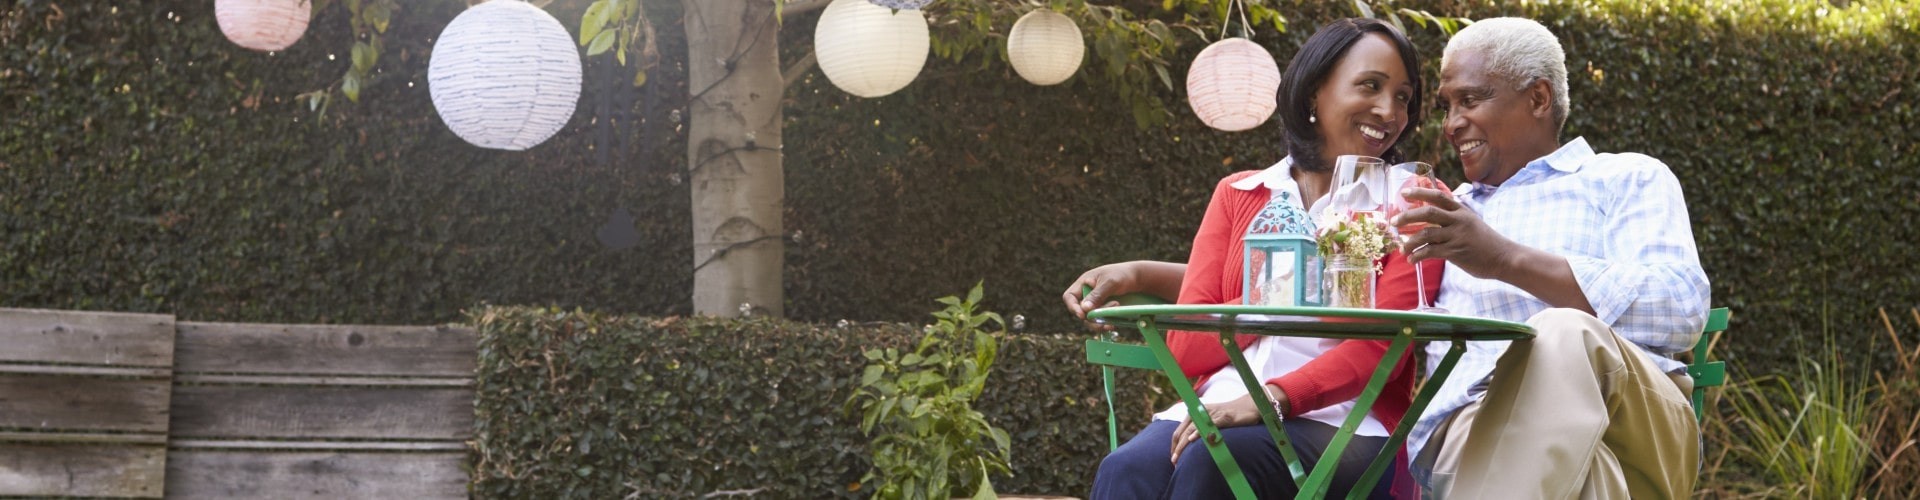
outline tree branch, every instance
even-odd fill
[[[793,83],[814,67],[817,61],[817,53],[811,50],[803,58],[790,66],[782,73],[784,82],[784,86],[791,87]]]
[[[792,0],[783,9],[783,16],[794,15],[821,9],[827,6],[833,0]]]

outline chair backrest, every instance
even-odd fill
[[[1703,403],[1706,388],[1725,384],[1727,379],[1724,361],[1707,361],[1711,347],[1726,329],[1731,312],[1726,308],[1716,308],[1711,310],[1708,320],[1701,336],[1694,347],[1692,360],[1688,367],[1688,372],[1693,380],[1692,404],[1696,412],[1696,420],[1703,419],[1704,415]]]
[[[1123,343],[1097,339],[1091,339],[1086,342],[1087,361],[1101,366],[1104,391],[1108,411],[1110,450],[1119,447],[1117,416],[1113,403],[1115,396],[1114,382],[1115,378],[1114,367],[1157,370],[1161,367],[1151,349],[1143,345]],[[1113,298],[1122,305],[1144,305],[1167,304],[1171,302],[1149,294],[1135,293]],[[1083,287],[1083,295],[1091,290]]]

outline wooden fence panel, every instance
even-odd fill
[[[177,439],[241,438],[256,439],[353,439],[458,440],[470,435],[473,422],[473,391],[465,388],[404,387],[182,385],[174,388],[172,436]]]
[[[0,353],[0,362],[45,363],[170,368],[173,360],[175,320],[172,316],[162,315],[14,309],[0,309]]]
[[[59,432],[105,431],[143,432],[163,435],[167,432],[170,383],[165,379],[135,379],[95,378],[50,374],[19,375],[0,373],[0,427]]]
[[[417,377],[471,377],[476,365],[477,335],[472,330],[446,327],[398,327],[392,326],[235,324],[182,322],[180,326],[175,369],[176,373],[223,373],[345,375],[359,376],[386,375]]]
[[[167,496],[171,498],[215,499],[419,499],[467,497],[467,475],[462,468],[465,458],[464,452],[420,453],[319,452],[220,450],[176,450],[169,454]]]
[[[196,498],[466,498],[465,443],[473,424],[472,374],[476,361],[477,336],[472,330],[442,327],[333,326],[183,323],[180,328],[175,363],[167,495]]]
[[[71,496],[157,498],[163,493],[175,326],[174,318],[163,315],[8,309],[0,309],[0,496]]]
[[[158,498],[162,495],[167,452],[162,444],[49,443],[18,442],[0,442],[0,495]]]

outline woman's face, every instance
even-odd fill
[[[1330,166],[1338,155],[1382,156],[1399,138],[1408,118],[1408,106],[1415,90],[1392,40],[1380,33],[1368,33],[1348,49],[1316,92],[1313,111],[1318,132],[1324,138],[1323,159]]]

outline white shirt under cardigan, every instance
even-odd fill
[[[1263,336],[1242,350],[1251,370],[1259,380],[1265,381],[1296,370],[1340,344],[1344,340],[1295,337]],[[1231,188],[1247,191],[1263,186],[1270,190],[1269,204],[1283,203],[1294,209],[1301,209],[1299,186],[1291,177],[1293,163],[1290,157],[1258,173],[1230,184]],[[1248,394],[1238,372],[1229,365],[1215,372],[1196,391],[1203,403],[1212,404],[1230,401]],[[1339,428],[1356,405],[1350,400],[1296,416]],[[1386,437],[1389,432],[1377,418],[1368,414],[1355,434],[1362,436]],[[1188,417],[1184,403],[1175,403],[1172,407],[1154,415],[1154,420],[1184,421]],[[1332,196],[1324,196],[1305,209],[1309,221],[1315,220],[1329,207]],[[1390,186],[1401,186],[1411,175],[1398,169],[1390,169]]]

